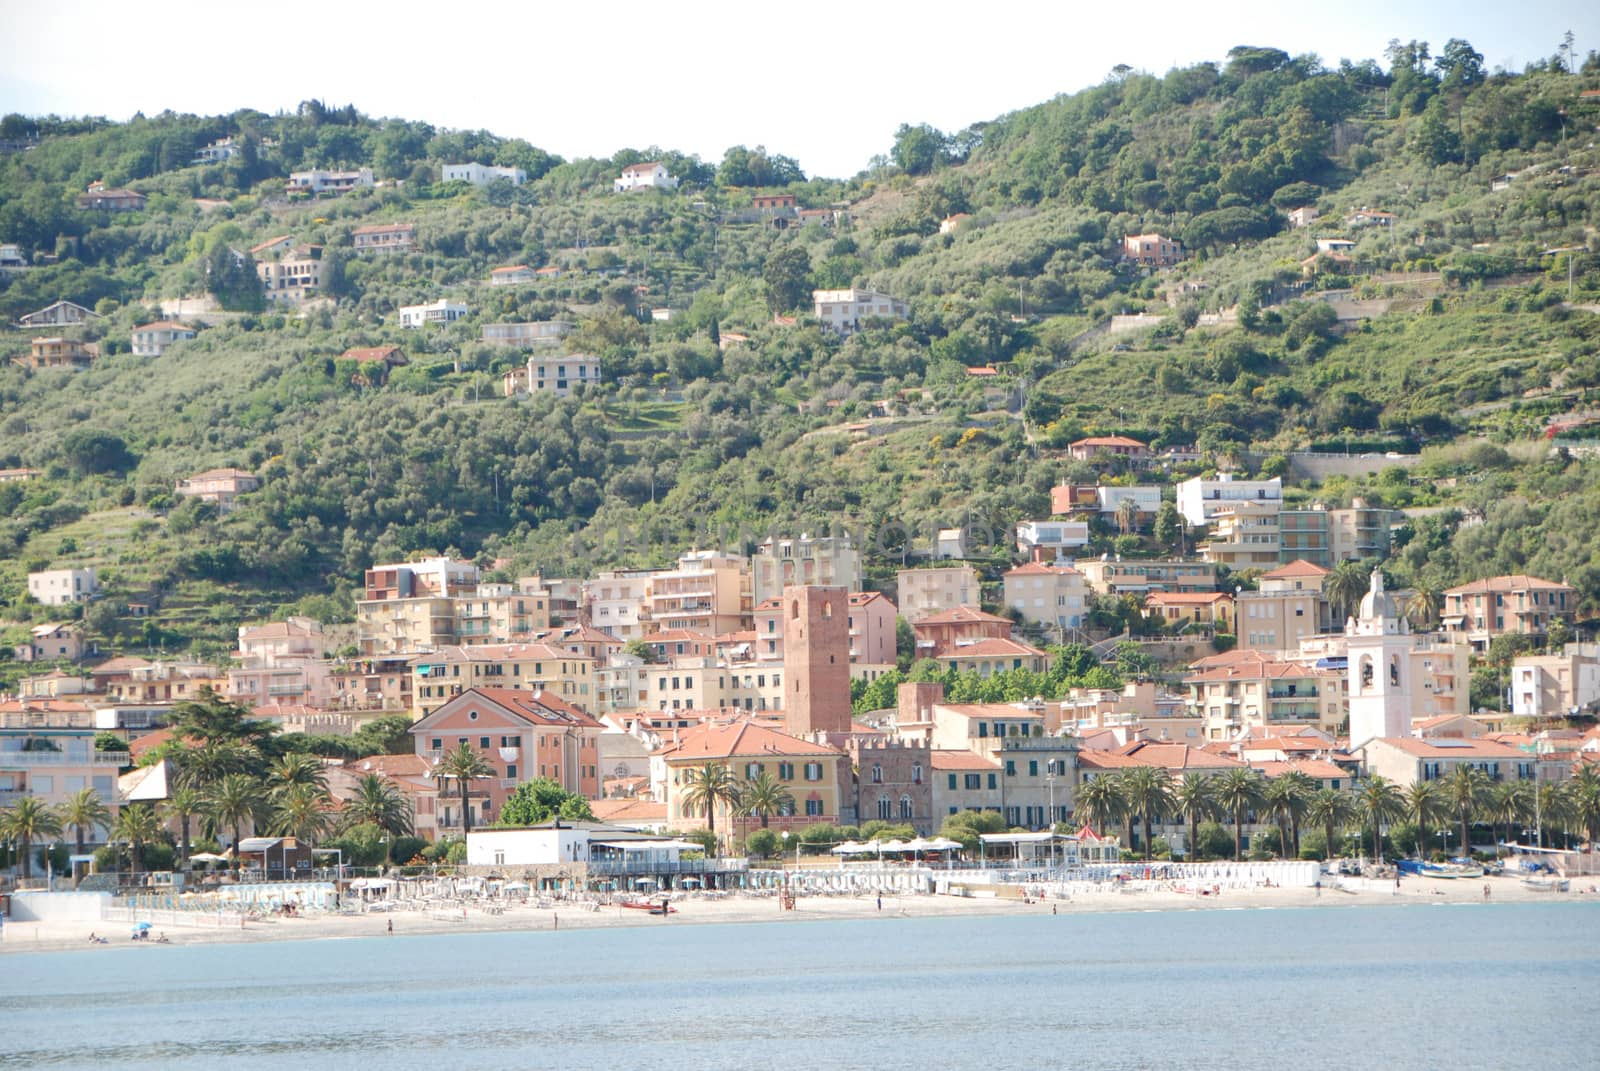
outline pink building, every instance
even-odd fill
[[[922,617],[911,624],[916,638],[917,658],[942,657],[953,653],[962,647],[986,639],[1009,640],[1013,625],[1009,618],[994,615],[969,606],[961,607]]]
[[[538,777],[556,781],[565,789],[591,799],[600,797],[598,739],[605,726],[587,714],[547,692],[474,687],[452,698],[411,727],[417,755],[434,764],[464,743],[491,767],[493,775],[474,784],[485,793],[481,804],[472,802],[474,826],[487,825],[497,821],[501,808],[520,784]],[[443,833],[462,827],[459,799],[454,785],[439,801],[438,829]]]
[[[880,592],[857,592],[849,593],[847,622],[849,641],[849,660],[850,664],[879,665],[893,664],[896,659],[896,631],[897,609],[894,603]],[[782,663],[784,650],[781,599],[771,598],[761,603],[754,611],[754,657],[759,662]]]
[[[202,472],[178,481],[175,489],[177,494],[216,503],[219,513],[225,513],[232,509],[237,496],[256,490],[260,485],[260,478],[254,474],[234,468],[221,468]]]
[[[1132,236],[1124,236],[1122,258],[1125,262],[1158,268],[1170,267],[1180,262],[1184,256],[1182,244],[1176,240],[1167,238],[1157,233],[1150,233]]]

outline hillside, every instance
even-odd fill
[[[125,124],[6,116],[1,134],[34,147],[0,157],[0,242],[16,242],[34,266],[3,277],[0,306],[8,321],[65,298],[100,314],[75,334],[102,346],[92,369],[74,373],[18,367],[36,330],[0,335],[0,466],[41,469],[28,483],[0,483],[0,597],[14,637],[41,610],[24,597],[28,570],[95,563],[111,597],[89,611],[94,627],[118,643],[224,649],[236,624],[292,605],[330,619],[350,613],[349,590],[370,562],[443,551],[553,575],[664,562],[685,547],[830,526],[889,533],[871,564],[881,572],[901,560],[895,532],[976,521],[996,529],[1047,509],[1051,484],[1097,477],[1062,449],[1081,434],[1118,431],[1205,450],[1204,468],[1285,470],[1287,455],[1304,450],[1424,451],[1414,469],[1296,488],[1303,499],[1443,507],[1387,565],[1397,584],[1446,585],[1499,569],[1567,577],[1600,610],[1600,559],[1582,534],[1600,502],[1593,462],[1536,448],[1551,418],[1593,410],[1600,372],[1600,250],[1600,106],[1578,94],[1600,84],[1600,64],[1489,74],[1465,42],[1450,42],[1436,63],[1410,45],[1377,62],[1337,67],[1259,47],[1161,77],[1121,70],[1104,84],[953,135],[902,126],[884,165],[845,181],[806,179],[792,161],[736,146],[717,165],[659,149],[565,162],[526,143],[306,104],[294,115],[158,116]],[[480,341],[484,324],[558,319],[578,324],[563,348],[600,357],[605,382],[568,397],[503,398],[500,377],[528,353]],[[267,306],[254,284],[254,249],[278,237],[321,249],[321,294],[303,305]],[[906,298],[911,316],[838,339],[809,316],[809,291],[858,284]],[[264,483],[226,516],[172,493],[176,479],[216,465],[250,468]],[[284,191],[292,170],[371,167],[377,186],[313,199]],[[1122,236],[1153,232],[1184,240],[1187,258],[1153,272],[1118,263]],[[157,358],[130,353],[131,329],[165,315],[201,328]],[[466,318],[414,332],[398,326],[398,307],[442,298],[468,304]],[[74,200],[92,181],[145,194],[145,209],[120,215],[79,209]],[[523,168],[525,184],[440,182],[442,165],[470,160]],[[412,223],[413,250],[364,256],[352,244],[360,226]],[[621,167],[658,159],[681,181],[677,190],[611,191]],[[781,190],[826,221],[775,228],[751,198]],[[341,357],[349,348],[399,345],[408,362],[381,375]],[[490,286],[491,269],[512,265],[555,269],[522,286]],[[241,147],[231,160],[191,165],[196,151],[224,137]],[[120,617],[127,600],[157,603],[154,619]],[[1112,318],[1143,311],[1146,326],[1112,334]],[[1318,209],[1311,227],[1290,227],[1290,209]],[[1348,239],[1338,258],[1317,254],[1326,238]]]

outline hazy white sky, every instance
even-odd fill
[[[1389,38],[1428,40],[1436,53],[1448,37],[1465,37],[1493,65],[1514,68],[1554,53],[1569,28],[1580,54],[1600,46],[1600,4],[1592,0],[1338,0],[1324,4],[1225,0],[1139,3],[900,0],[844,4],[565,2],[264,4],[236,2],[0,0],[0,112],[91,114],[120,119],[167,110],[215,115],[248,106],[271,114],[313,97],[378,116],[396,116],[520,137],[566,158],[658,145],[718,162],[729,145],[757,145],[796,158],[808,174],[848,177],[888,148],[899,124],[929,122],[947,132],[1096,83],[1118,62],[1159,74],[1176,65],[1221,58],[1235,44],[1255,44],[1337,59],[1380,58]]]

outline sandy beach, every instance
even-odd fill
[[[676,912],[666,919],[633,909],[558,902],[550,908],[513,904],[496,913],[473,905],[453,912],[399,910],[353,915],[311,915],[246,921],[242,928],[236,915],[223,922],[205,915],[183,925],[164,915],[154,921],[153,936],[165,935],[169,943],[131,942],[129,922],[7,922],[0,940],[0,954],[77,950],[92,952],[118,948],[161,949],[186,944],[297,940],[329,940],[387,936],[392,921],[394,937],[430,934],[538,931],[697,924],[795,924],[823,920],[1039,915],[1065,916],[1101,912],[1266,909],[1456,904],[1492,908],[1495,904],[1562,901],[1600,903],[1589,882],[1573,881],[1573,891],[1562,894],[1530,890],[1514,879],[1501,877],[1458,881],[1406,878],[1397,890],[1393,881],[1344,879],[1341,887],[1226,890],[1215,896],[1201,896],[1131,883],[1130,887],[1074,890],[1070,898],[1034,900],[926,895],[877,898],[870,896],[801,896],[792,912],[781,910],[777,898],[730,895],[720,900],[692,895],[675,903]],[[91,932],[109,939],[105,945],[89,942]]]

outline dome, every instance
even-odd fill
[[[1375,567],[1371,575],[1371,583],[1369,591],[1360,602],[1359,617],[1363,620],[1370,620],[1374,619],[1385,620],[1398,618],[1399,615],[1393,598],[1384,591],[1382,572]]]

